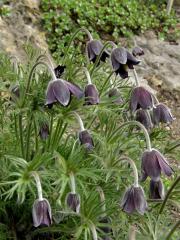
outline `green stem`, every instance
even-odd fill
[[[104,45],[101,51],[96,60],[92,69],[90,73],[90,74],[92,78],[95,69],[99,63],[101,57],[104,51],[108,45],[112,45],[113,47],[113,48],[117,46],[111,41],[107,41]]]
[[[24,98],[22,105],[23,108],[26,98],[27,94],[29,93],[30,85],[33,75],[35,70],[38,65],[43,65],[47,67],[52,76],[52,79],[55,80],[57,79],[53,69],[51,69],[53,68],[46,63],[44,62],[38,62],[36,63],[35,63],[30,72],[26,88]]]
[[[21,150],[22,156],[24,159],[24,152],[23,137],[23,133],[22,118],[22,114],[20,113],[18,117],[19,130],[20,140]]]
[[[111,72],[105,81],[100,91],[99,96],[101,96],[103,92],[103,91],[107,84],[109,80],[114,73],[115,72]]]
[[[82,68],[86,76],[88,83],[88,84],[92,84],[91,78],[88,70],[86,67],[84,67]]]
[[[171,237],[175,231],[178,227],[179,225],[180,227],[180,220],[177,221],[177,222],[170,231],[166,237],[165,240],[170,240],[171,238]]]
[[[174,0],[168,0],[167,9],[167,15],[169,15],[171,11]]]
[[[116,131],[116,133],[121,129],[124,127],[128,126],[129,125],[134,125],[140,127],[144,134],[146,140],[146,144],[148,151],[151,151],[152,150],[151,143],[148,131],[147,130],[140,122],[136,121],[129,121],[127,122],[126,122],[121,125],[120,126]],[[115,134],[113,133],[111,137]]]
[[[32,114],[28,119],[27,135],[26,144],[26,160],[30,159],[29,158],[29,154],[30,142],[31,124],[32,126]]]
[[[137,168],[135,163],[131,158],[124,156],[118,160],[122,160],[123,162],[123,160],[128,162],[128,164],[129,162],[133,170],[134,180],[134,185],[135,187],[139,187],[138,174]]]
[[[140,84],[139,83],[139,79],[136,71],[134,67],[133,72],[136,84],[137,88]]]
[[[97,188],[97,190],[99,193],[101,202],[103,205],[102,206],[102,210],[104,214],[105,217],[106,208],[105,201],[105,196],[103,190],[99,185]]]
[[[80,131],[84,131],[85,130],[83,122],[79,114],[74,111],[73,113],[76,118],[78,122],[80,127]]]
[[[70,182],[71,192],[75,194],[76,192],[76,186],[74,174],[72,172],[69,174],[70,180]]]
[[[34,171],[30,174],[34,177],[36,184],[38,195],[38,200],[41,201],[43,200],[42,189],[41,182],[39,176],[37,172]]]
[[[58,119],[58,120],[55,131],[54,130],[54,134],[52,140],[52,145],[53,147],[55,143],[56,143],[58,135],[59,135],[63,122],[61,119],[62,118]]]
[[[93,239],[94,240],[98,240],[98,238],[96,228],[94,224],[92,223],[90,227],[92,233]]]
[[[35,147],[37,153],[38,151],[38,132],[35,118],[33,122],[34,122],[34,131],[35,143]]]
[[[162,213],[168,199],[171,193],[176,186],[180,180],[180,174],[171,186],[166,195],[163,202],[159,211],[159,215]]]
[[[78,33],[82,31],[86,33],[90,41],[93,40],[92,36],[88,30],[84,28],[80,28],[78,29],[77,29],[70,39],[70,40],[64,54],[64,57],[62,62],[63,62],[64,65],[65,63],[65,62],[69,49],[71,45]]]
[[[47,149],[49,149],[52,137],[53,125],[53,113],[51,113],[50,124],[50,131],[47,145]]]

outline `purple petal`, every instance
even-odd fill
[[[69,104],[70,100],[70,92],[68,88],[63,80],[57,79],[59,80],[53,81],[53,89],[54,95],[57,101],[64,106],[67,106]]]
[[[85,88],[85,103],[88,105],[94,105],[99,103],[99,94],[97,89],[95,85],[93,84],[88,84]]]
[[[151,180],[150,183],[150,198],[153,199],[163,199],[164,197],[164,188],[163,184],[161,180],[157,181],[155,181]]]
[[[131,53],[127,51],[127,64],[130,69],[133,69],[134,68],[133,65],[136,65],[140,63],[140,60],[136,59]]]
[[[130,102],[130,106],[131,112],[135,112],[136,108],[137,110],[138,104],[138,100],[136,94],[136,88],[134,89],[133,90],[131,94]]]
[[[170,176],[172,175],[173,171],[172,169],[169,165],[167,161],[160,152],[156,151],[156,156],[160,166],[161,170],[165,175]]]
[[[137,101],[141,108],[144,109],[148,109],[152,107],[153,105],[153,103],[151,93],[144,88],[142,87],[136,87],[134,90],[133,94],[135,99],[136,97],[137,99]]]
[[[161,171],[159,163],[157,159],[156,154],[154,151],[154,150],[150,151],[146,151],[143,153],[142,160],[142,168],[145,173],[151,178],[155,180],[159,179],[160,177]]]
[[[144,53],[143,49],[137,46],[133,48],[132,53],[135,57],[138,56],[144,55]]]
[[[124,64],[122,65],[126,64],[127,60],[127,52],[125,48],[116,48],[112,50],[111,56],[111,60],[113,59],[120,63],[120,64]]]
[[[134,187],[134,202],[136,211],[140,213],[140,214],[144,214],[145,210],[146,212],[147,206],[147,202],[146,202],[143,189],[140,187]]]
[[[128,213],[131,213],[135,210],[134,199],[133,197],[134,193],[133,187],[132,187],[126,191],[122,201],[121,205],[124,211]]]
[[[79,88],[80,87],[75,84],[73,84],[69,82],[64,80],[64,82],[68,88],[71,93],[79,99],[83,97],[84,96],[84,92]]]
[[[50,81],[47,88],[46,95],[46,101],[45,105],[49,105],[55,103],[56,102],[56,98],[54,94],[53,87],[53,81]]]

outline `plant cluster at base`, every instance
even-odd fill
[[[32,231],[32,239],[38,239],[42,233],[45,239],[58,239],[63,236],[63,239],[91,239],[95,240],[102,239],[123,239],[123,235],[118,232],[118,223],[122,221],[116,217],[116,211],[123,215],[125,219],[130,219],[130,225],[135,224],[132,215],[129,217],[125,215],[134,213],[137,218],[149,210],[146,194],[145,185],[141,186],[140,182],[150,178],[149,196],[152,201],[163,201],[165,196],[163,181],[161,177],[161,173],[169,177],[174,173],[166,159],[159,150],[153,148],[149,133],[157,126],[170,124],[174,119],[169,109],[165,104],[159,103],[157,99],[151,92],[141,85],[135,67],[141,62],[140,57],[145,52],[137,46],[130,51],[109,41],[104,44],[99,40],[94,39],[88,30],[81,28],[74,33],[66,49],[61,63],[55,67],[51,59],[42,53],[34,57],[28,71],[24,71],[21,64],[13,61],[14,70],[18,78],[15,85],[5,86],[6,91],[2,92],[1,104],[4,110],[2,119],[8,123],[9,119],[13,122],[12,135],[17,142],[15,146],[10,142],[12,149],[6,148],[6,143],[1,151],[4,161],[3,170],[8,170],[7,176],[3,175],[4,179],[1,178],[2,196],[6,201],[17,196],[19,203],[23,203],[30,199],[34,201],[32,211],[33,225],[36,229]],[[87,68],[83,65],[77,66],[73,63],[73,56],[69,57],[68,52],[72,42],[81,31],[87,34],[89,39],[86,45],[86,57],[88,61]],[[134,84],[126,82],[132,73],[134,77]],[[134,132],[137,136],[135,140],[140,140],[141,145],[129,145],[134,144]],[[121,93],[120,89],[130,89],[124,97]],[[106,76],[105,80],[99,78],[98,71]],[[75,81],[83,76],[87,79],[82,81]],[[43,67],[40,72],[36,71],[39,66]],[[131,177],[129,166],[133,169]],[[74,131],[78,132],[76,138],[74,135]],[[106,191],[107,186],[112,195]],[[141,175],[138,169],[141,164]],[[124,173],[126,181],[122,180]],[[47,235],[43,233],[50,229]],[[127,146],[122,148],[125,141]],[[37,198],[35,197],[36,193],[35,186],[37,190]],[[110,201],[105,200],[107,195]],[[146,149],[143,149],[145,141]],[[138,155],[142,151],[142,157]]]

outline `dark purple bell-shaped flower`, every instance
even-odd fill
[[[146,129],[149,130],[153,127],[150,116],[146,110],[140,109],[136,111],[136,120],[138,121],[145,126]]]
[[[66,67],[67,66],[61,65],[63,66],[59,65],[54,69],[55,74],[57,78],[60,78],[64,71]]]
[[[121,206],[124,211],[130,214],[136,211],[141,214],[144,214],[147,208],[147,204],[144,193],[143,188],[139,186],[140,187],[131,186],[125,193],[123,198],[122,201]]]
[[[140,63],[140,61],[135,58],[132,54],[128,52],[125,48],[121,47],[122,48],[114,48],[111,53],[111,60],[114,71],[118,74],[124,79],[128,77],[128,68],[132,69],[134,68],[133,65],[136,65]]]
[[[84,94],[82,90],[76,85],[69,82],[61,79],[56,79],[58,80],[53,80],[49,82],[47,89],[46,96],[46,106],[47,104],[50,109],[53,105],[53,104],[57,102],[64,106],[67,106],[70,102],[70,100],[71,94],[78,98],[78,99],[82,97]]]
[[[68,193],[67,197],[66,198],[66,203],[69,208],[73,211],[77,213],[79,213],[80,209],[80,198],[79,194],[75,193],[70,193],[72,192]]]
[[[99,98],[99,94],[97,89],[95,85],[93,84],[88,84],[87,86],[86,84],[85,91],[85,104],[88,105],[94,105],[99,104],[100,99]]]
[[[49,125],[46,123],[42,123],[40,127],[39,134],[41,139],[43,140],[47,139],[47,138],[49,135]]]
[[[89,60],[93,62],[94,64],[101,51],[103,47],[103,43],[102,45],[101,41],[97,40],[90,40],[87,44],[86,49],[88,56]],[[105,59],[109,57],[109,53],[105,50],[104,50],[101,56],[100,60],[104,62],[107,60]]]
[[[34,202],[32,210],[33,224],[35,227],[44,226],[50,226],[52,223],[52,219],[51,208],[49,203],[47,199],[40,200],[38,199]]]
[[[133,56],[136,56],[134,57],[139,56],[145,55],[144,54],[144,53],[143,49],[138,46],[137,46],[133,48],[132,52]]]
[[[123,102],[123,100],[120,93],[117,88],[113,88],[109,90],[108,94],[109,98],[112,98],[112,103],[118,104],[122,104]]]
[[[159,105],[158,103],[155,107],[154,109],[153,107],[153,120],[154,124],[159,124],[160,122],[163,123],[170,123],[174,120],[176,119],[174,118],[173,117],[169,108],[165,105],[161,103]]]
[[[144,109],[148,109],[153,107],[153,101],[151,93],[143,87],[139,86],[141,87],[135,87],[132,92],[130,102],[130,108],[132,112],[133,112],[140,108]]]
[[[84,146],[85,146],[86,149],[91,150],[95,147],[94,146],[93,140],[91,136],[87,130],[82,130],[84,131],[79,132],[79,137],[80,143]]]
[[[141,167],[142,171],[142,181],[147,180],[145,179],[149,176],[152,180],[157,181],[159,181],[161,173],[162,171],[165,175],[170,176],[171,176],[173,172],[172,168],[170,167],[168,162],[167,161],[161,153],[155,149],[151,149],[153,150],[147,150],[143,153],[142,158],[142,163]]]
[[[163,199],[164,197],[164,187],[162,181],[160,179],[157,181],[155,181],[151,179],[150,184],[150,199]]]

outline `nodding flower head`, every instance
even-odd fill
[[[88,56],[89,60],[93,62],[94,64],[101,51],[103,47],[103,43],[102,45],[101,41],[97,40],[90,40],[87,44],[86,49]],[[100,58],[101,61],[105,62],[107,57],[109,57],[109,53],[105,50],[104,50]]]
[[[157,181],[155,181],[151,179],[150,184],[150,199],[164,199],[164,187],[162,181],[160,179]]]
[[[19,85],[16,85],[12,87],[11,91],[11,95],[10,100],[15,101],[19,98],[20,98],[20,89]]]
[[[128,52],[125,48],[121,47],[122,48],[114,48],[111,53],[111,60],[114,71],[118,74],[124,79],[128,77],[128,68],[133,69],[134,67],[132,66],[139,64],[140,61],[135,58],[132,54]]]
[[[43,140],[47,139],[47,138],[49,135],[49,125],[45,122],[40,125],[39,134],[40,138]]]
[[[147,150],[143,153],[142,158],[141,168],[142,172],[142,181],[145,181],[148,176],[154,181],[159,181],[161,173],[161,172],[168,176],[171,176],[173,172],[172,168],[170,167],[168,162],[167,161],[161,153],[155,149],[151,149],[153,150]]]
[[[61,79],[56,79],[58,80],[53,80],[49,82],[46,93],[46,106],[47,104],[50,109],[53,105],[53,104],[58,102],[59,103],[64,106],[66,106],[70,103],[71,95],[71,94],[78,98],[78,99],[82,97],[84,94],[82,90],[76,85],[69,82]]]
[[[113,99],[112,100],[112,103],[118,104],[122,104],[124,102],[122,98],[120,93],[117,88],[113,88],[109,90],[108,94],[109,98]]]
[[[132,112],[133,112],[140,108],[145,109],[149,109],[153,107],[153,101],[151,93],[143,87],[139,86],[141,87],[135,87],[132,91],[131,97],[130,100],[130,108]]]
[[[147,130],[150,130],[153,126],[152,124],[150,115],[148,115],[147,111],[142,109],[140,109],[136,111],[136,120],[140,122],[140,123],[144,125]]]
[[[138,46],[137,46],[133,48],[132,52],[133,56],[136,56],[134,57],[144,55],[144,53],[143,49]]]
[[[91,136],[87,130],[82,130],[84,131],[80,131],[79,134],[79,139],[81,144],[88,150],[92,150],[94,147],[94,145],[93,140]]]
[[[33,224],[35,227],[44,226],[50,226],[52,224],[52,220],[51,209],[50,205],[47,199],[42,199],[44,200],[35,200],[32,210]]]
[[[147,208],[147,204],[144,193],[143,188],[139,186],[140,187],[131,186],[125,193],[122,200],[121,205],[122,209],[126,212],[130,214],[136,211],[141,214],[144,214]]]
[[[71,192],[67,194],[66,201],[67,206],[73,211],[77,213],[81,212],[80,211],[80,198],[79,194],[75,193],[71,193]]]
[[[156,105],[154,109],[153,107],[153,121],[155,125],[156,123],[156,125],[160,123],[161,121],[161,123],[165,123],[169,124],[170,123],[174,120],[176,119],[172,116],[170,109],[164,104],[160,103]]]
[[[88,84],[87,86],[86,84],[85,91],[85,104],[88,105],[94,105],[99,104],[100,99],[99,98],[99,94],[97,89],[95,85],[93,84]]]
[[[63,66],[59,65],[54,69],[55,74],[57,78],[60,78],[64,71],[66,67],[67,66],[61,65]]]

